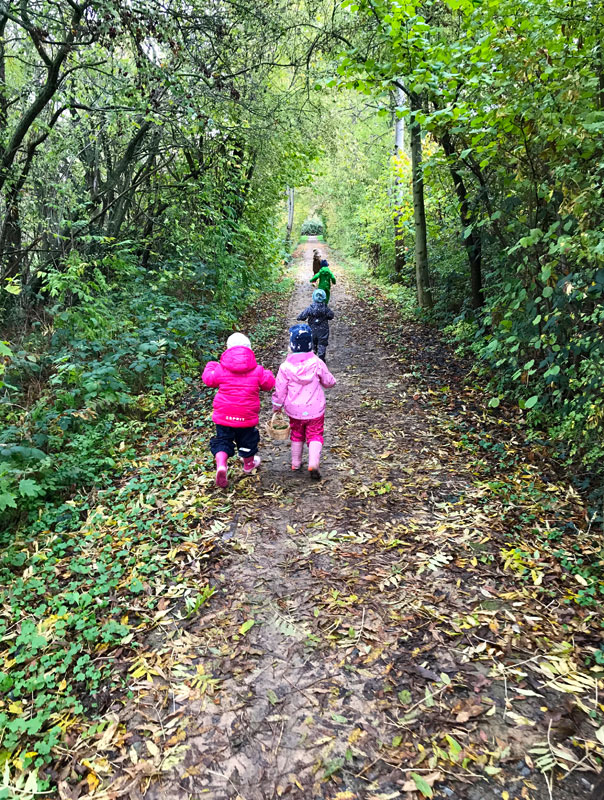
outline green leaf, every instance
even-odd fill
[[[35,497],[39,494],[43,493],[43,488],[36,482],[30,479],[22,479],[19,483],[19,491],[22,496],[27,497]]]
[[[425,779],[416,773],[410,772],[411,776],[419,792],[425,797],[432,798],[433,796],[433,791],[429,784],[425,780]]]
[[[405,705],[409,704],[412,698],[411,693],[405,689],[398,692],[398,698],[401,703]]]
[[[453,762],[457,762],[462,749],[461,745],[452,737],[448,734],[446,734],[445,737],[449,745],[449,757]]]
[[[2,511],[9,507],[14,508],[18,507],[17,506],[15,501],[17,496],[10,492],[0,492],[0,511]]]
[[[239,629],[239,634],[244,635],[253,627],[255,623],[255,619],[250,619],[245,622],[241,625]]]
[[[494,397],[489,400],[488,406],[493,408],[497,408],[500,404],[500,398],[496,397]]]
[[[339,771],[343,767],[344,763],[344,759],[339,758],[331,761],[327,763],[323,777],[327,778]]]
[[[539,395],[534,395],[525,401],[524,407],[528,409],[532,408],[536,405],[539,400]]]

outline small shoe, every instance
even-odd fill
[[[217,487],[224,488],[228,487],[227,470],[226,466],[219,466],[216,471],[216,477],[215,481]]]
[[[243,469],[244,473],[249,474],[256,468],[261,464],[261,459],[259,455],[254,456],[243,460]]]
[[[321,476],[320,472],[318,468],[309,468],[310,478],[315,481],[319,481],[321,480]]]
[[[301,464],[297,465],[293,465],[293,463],[291,467],[292,471],[299,471],[301,467]]]

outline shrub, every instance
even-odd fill
[[[301,229],[301,235],[312,236],[318,236],[323,234],[324,228],[322,221],[316,217],[308,219],[302,224]]]

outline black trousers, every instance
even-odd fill
[[[327,345],[328,347],[329,334],[325,335],[318,335],[318,336],[313,333],[313,351],[323,360],[325,360],[326,351]]]
[[[234,457],[236,447],[240,457],[245,458],[251,457],[257,453],[260,436],[257,427],[251,427],[239,428],[216,424],[216,435],[211,438],[210,443],[210,448],[213,455],[215,455],[219,452],[226,452],[229,457]]]

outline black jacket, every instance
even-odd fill
[[[334,313],[326,303],[320,303],[314,302],[297,316],[297,320],[307,320],[312,330],[313,336],[319,338],[324,337],[329,335],[329,320],[334,319]]]

